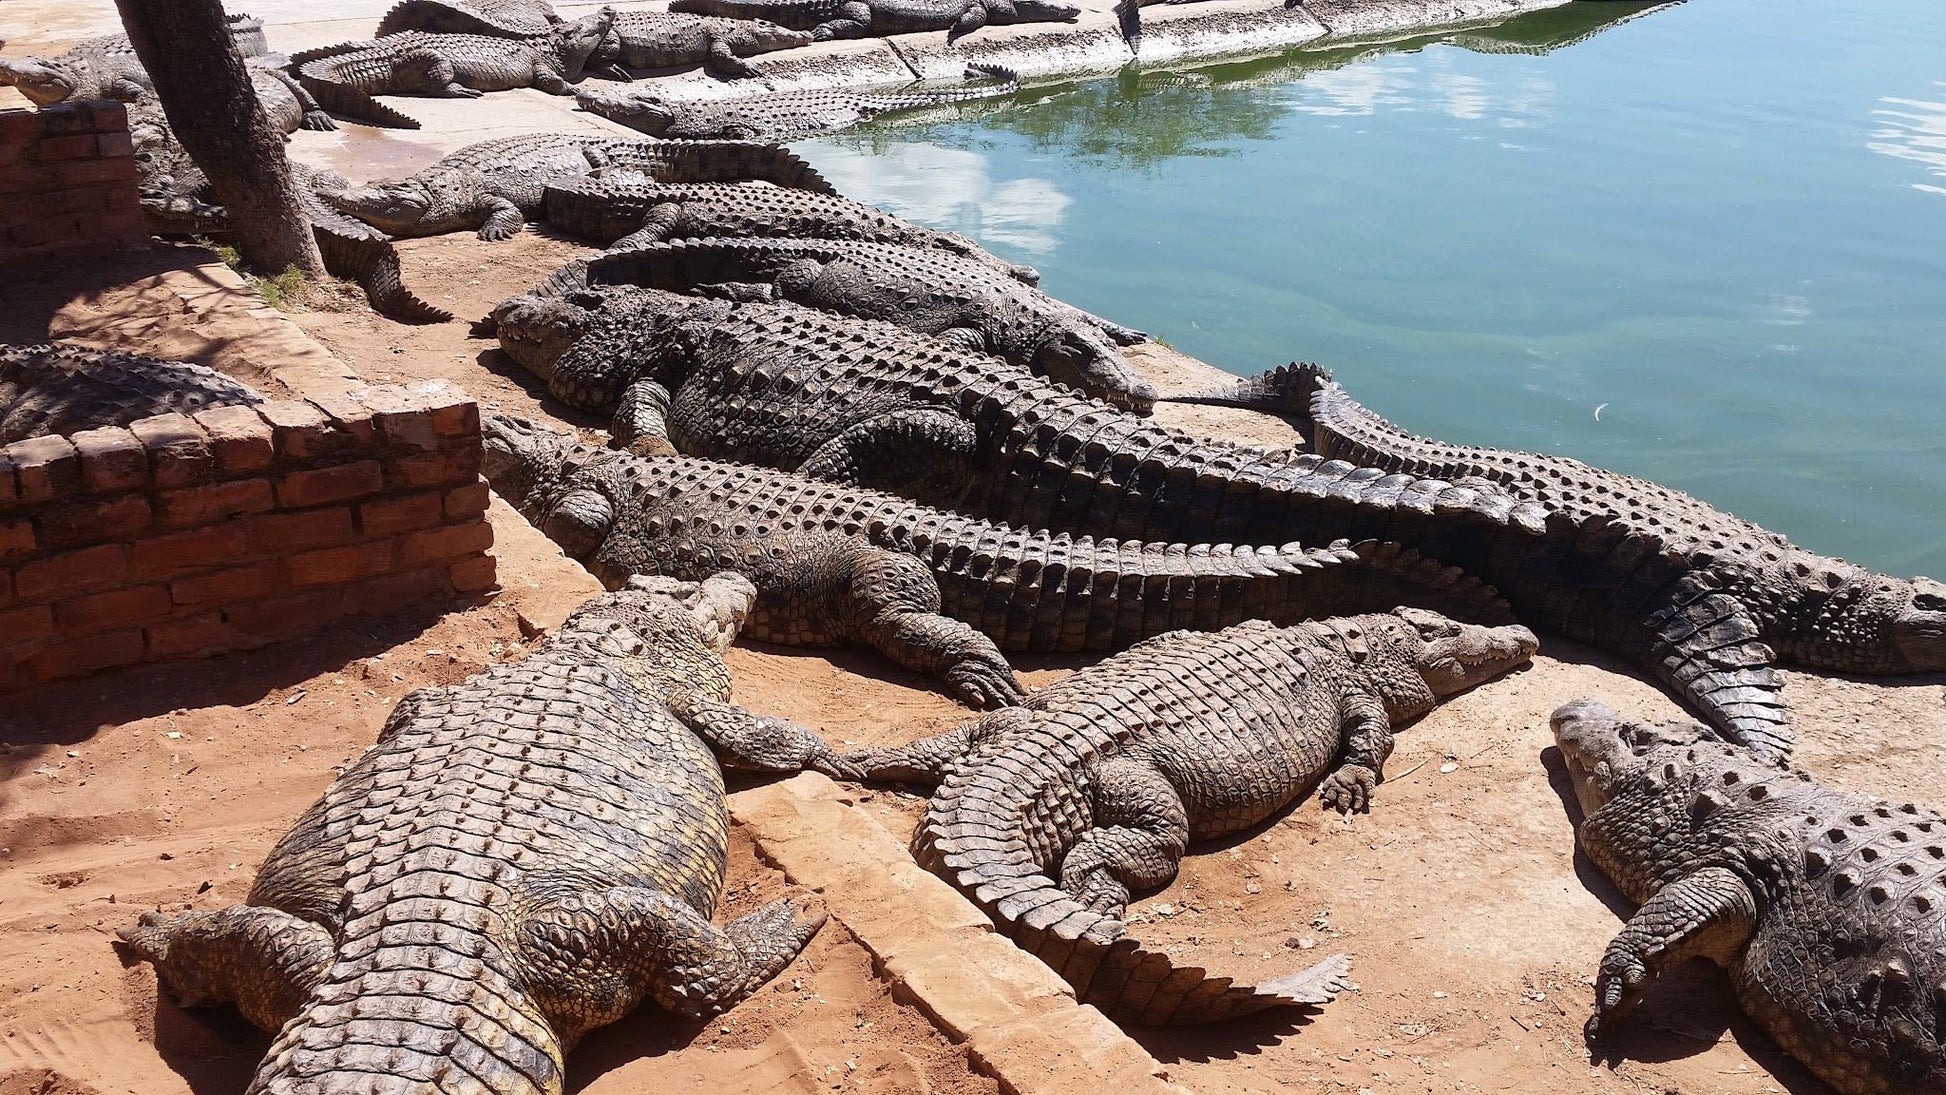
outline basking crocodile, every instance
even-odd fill
[[[482,240],[506,239],[520,230],[526,217],[539,213],[547,185],[577,177],[609,164],[631,168],[665,182],[765,181],[783,187],[833,193],[829,183],[793,152],[774,145],[745,142],[655,141],[572,134],[532,133],[493,139],[461,148],[405,180],[376,182],[328,197],[338,209],[396,236],[423,236],[476,227]]]
[[[13,86],[38,107],[62,102],[107,99],[133,103],[153,96],[153,84],[125,34],[86,39],[55,58],[31,57],[0,59],[0,86]],[[248,15],[231,15],[226,18],[233,44],[246,61],[266,54],[262,22]]]
[[[1617,554],[1633,560],[1631,577],[1617,581],[1608,606],[1553,598],[1527,580],[1481,568],[1519,606],[1532,605],[1538,623],[1576,638],[1624,650],[1656,663],[1680,654],[1681,664],[1669,663],[1677,690],[1702,705],[1711,722],[1769,756],[1787,755],[1790,739],[1774,661],[1837,672],[1880,675],[1946,670],[1946,585],[1926,578],[1899,580],[1799,548],[1782,536],[1670,488],[1560,457],[1448,444],[1413,436],[1351,400],[1329,374],[1312,365],[1293,364],[1226,389],[1181,398],[1290,411],[1300,416],[1319,455],[1400,473],[1493,481],[1515,497],[1545,506],[1555,538],[1574,544],[1573,563]],[[1634,606],[1637,624],[1618,634],[1613,607]]]
[[[1442,698],[1505,674],[1530,660],[1538,645],[1527,628],[1462,625],[1433,612],[1403,607],[1393,612],[1278,626],[1255,620],[1214,633],[1179,632],[1156,637],[1041,690],[1022,703],[929,739],[844,754],[871,779],[914,780],[938,785],[913,843],[922,863],[956,884],[1010,935],[1073,983],[1078,998],[1123,1021],[1148,1024],[1209,1022],[1288,1003],[1323,1004],[1339,986],[1346,963],[1341,955],[1300,973],[1253,987],[1174,966],[1166,954],[1146,950],[1126,934],[1122,918],[1132,891],[1159,889],[1173,880],[1188,843],[1232,835],[1259,824],[1318,788],[1327,808],[1366,810],[1400,722],[1425,714]]]
[[[228,405],[253,405],[265,401],[263,395],[219,372],[203,366],[64,344],[0,345],[0,445],[43,435],[65,435],[91,428],[126,425],[139,419],[170,413],[192,414],[205,408]]]
[[[822,923],[782,899],[719,928],[710,923],[725,871],[728,828],[722,775],[702,737],[716,731],[673,714],[668,698],[727,701],[730,681],[721,658],[753,600],[749,583],[725,574],[696,586],[659,581],[592,599],[524,661],[494,666],[457,685],[416,690],[400,701],[372,747],[338,779],[270,852],[245,905],[175,914],[150,913],[120,935],[185,1005],[234,1003],[247,1019],[277,1034],[250,1090],[388,1093],[461,1090],[499,1095],[558,1095],[563,1089],[563,1056],[586,1031],[621,1018],[645,997],[682,1016],[707,1017],[737,1003],[785,967]],[[744,743],[719,736],[709,744],[735,755]],[[769,765],[775,744],[761,740],[754,761]]]
[[[327,109],[360,121],[405,128],[418,128],[420,123],[371,97],[377,95],[411,95],[472,98],[487,92],[531,86],[556,95],[572,94],[571,81],[579,80],[590,57],[610,31],[614,11],[607,8],[574,22],[558,24],[545,39],[522,39],[477,35],[430,34],[416,31],[302,52],[292,58],[299,80]]]
[[[668,241],[612,251],[589,261],[588,276],[592,284],[634,284],[669,290],[704,290],[742,300],[785,300],[846,315],[890,321],[969,349],[987,352],[1077,386],[1105,400],[1146,413],[1155,401],[1155,388],[1132,371],[1111,343],[1140,341],[1141,333],[1105,321],[1055,299],[985,263],[933,249],[863,241],[771,238]]]
[[[942,678],[962,699],[979,708],[1018,702],[1024,695],[1001,650],[1062,653],[1118,649],[1145,637],[1180,627],[1219,628],[1248,618],[1284,619],[1434,596],[1494,612],[1498,598],[1471,580],[1390,545],[1258,548],[1125,543],[1031,532],[920,506],[895,496],[846,488],[781,472],[674,455],[649,456],[588,446],[533,423],[493,414],[486,420],[486,473],[495,490],[605,583],[617,586],[635,574],[690,576],[723,568],[739,570],[757,584],[759,601],[747,631],[753,638],[791,644],[869,643],[903,666]]]
[[[114,99],[134,106],[143,105],[158,108],[150,78],[132,52],[82,55],[52,62],[35,59],[0,60],[0,85],[10,84],[37,106],[95,99]],[[301,129],[330,130],[337,128],[331,118],[296,80],[276,67],[273,59],[259,57],[246,60],[246,69],[264,113],[280,132],[288,134]]]
[[[702,63],[711,73],[728,79],[761,75],[743,57],[810,44],[811,35],[758,20],[739,20],[703,15],[647,11],[622,11],[615,14],[611,31],[588,61],[587,70],[628,78],[617,66],[650,70]],[[380,20],[378,36],[410,31],[531,38],[549,35],[560,19],[544,0],[401,0]]]
[[[857,38],[946,30],[949,43],[984,26],[1047,21],[1073,22],[1079,17],[1079,6],[1059,0],[672,0],[669,10],[739,18],[761,18],[785,27],[811,31],[816,40]]]
[[[374,34],[379,38],[409,31],[522,38],[549,34],[562,21],[547,0],[400,0],[382,16]]]
[[[650,90],[606,90],[583,88],[576,91],[577,104],[584,110],[655,136],[677,138],[785,139],[846,129],[885,113],[1014,95],[1020,87],[1016,73],[998,65],[973,64],[967,67],[968,78],[989,78],[991,83],[972,87],[875,93],[843,90],[796,90],[719,100],[681,101]]]
[[[1627,719],[1597,702],[1578,701],[1554,711],[1552,726],[1584,815],[1577,834],[1582,850],[1639,909],[1601,958],[1587,1038],[1598,1040],[1622,1021],[1662,974],[1692,957],[1704,956],[1726,967],[1739,1003],[1792,1055],[1843,1095],[1902,1095],[1946,1091],[1946,894],[1940,887],[1941,862],[1946,860],[1946,816],[1833,789],[1742,748],[1724,744],[1699,725],[1653,725]]]
[[[1038,273],[1029,267],[1006,263],[963,236],[920,227],[868,205],[837,195],[751,183],[664,183],[634,169],[611,169],[552,184],[544,194],[544,216],[550,225],[567,233],[621,249],[674,238],[738,238],[801,237],[866,240],[912,247],[929,247],[985,262],[1030,286],[1038,281]]]

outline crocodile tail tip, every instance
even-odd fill
[[[1215,387],[1164,397],[1164,401],[1177,403],[1228,406],[1308,417],[1312,395],[1332,380],[1330,373],[1313,363],[1292,362],[1275,368],[1261,374]]]

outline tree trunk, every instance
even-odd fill
[[[228,210],[236,245],[246,266],[272,276],[292,266],[315,276],[324,269],[308,222],[300,210],[297,191],[285,155],[283,138],[265,117],[242,59],[235,48],[219,0],[115,0],[136,55],[151,77],[164,113],[178,140],[207,176],[216,196]]]

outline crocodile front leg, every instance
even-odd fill
[[[841,757],[813,731],[784,719],[760,715],[744,708],[680,688],[666,697],[670,711],[716,751],[725,767],[752,771],[793,773],[805,770],[815,770],[835,779],[856,780],[863,778],[863,769]]]
[[[861,0],[853,0],[839,6],[837,10],[838,17],[818,25],[812,31],[812,40],[855,39],[870,36],[873,17],[870,4]]]
[[[1383,704],[1371,695],[1359,693],[1345,699],[1341,718],[1341,735],[1345,744],[1343,762],[1320,784],[1319,797],[1324,806],[1342,813],[1369,812],[1372,792],[1382,779],[1382,769],[1394,746],[1392,729]]]
[[[948,32],[947,41],[951,43],[964,36],[982,28],[987,24],[990,14],[989,6],[979,0],[973,0],[967,6]],[[1011,10],[1010,3],[1007,8]]]
[[[1160,769],[1142,758],[1112,757],[1095,764],[1090,797],[1093,825],[1066,854],[1061,865],[1061,887],[1093,912],[1121,920],[1132,892],[1158,890],[1174,880],[1189,839],[1187,812],[1179,794]]]
[[[565,96],[573,94],[573,87],[562,73],[549,66],[537,66],[532,81],[533,86],[542,91],[550,94]]]
[[[676,452],[670,440],[669,423],[672,396],[667,387],[656,381],[643,380],[632,384],[623,391],[611,423],[611,435],[618,444],[642,455],[663,454]]]
[[[1585,1035],[1592,1043],[1625,1017],[1662,974],[1693,957],[1704,956],[1726,965],[1756,932],[1758,913],[1756,899],[1746,882],[1729,868],[1714,866],[1701,869],[1663,888],[1646,902],[1604,952],[1597,979],[1595,1013],[1586,1024]]]
[[[903,666],[945,680],[961,700],[978,709],[1021,703],[1026,692],[993,641],[968,625],[940,614],[941,596],[935,576],[919,560],[902,553],[869,549],[854,566],[848,593],[860,637]]]
[[[822,914],[800,919],[790,899],[776,901],[719,929],[691,907],[658,890],[639,887],[618,887],[551,899],[528,913],[522,928],[522,951],[536,998],[567,1047],[587,1030],[622,1017],[646,995],[668,1010],[689,1017],[710,1017],[733,1006],[787,966],[825,921]]]
[[[763,75],[756,66],[737,56],[728,41],[721,37],[712,35],[709,42],[707,56],[703,64],[705,72],[718,79],[727,80],[755,78]]]
[[[195,911],[169,916],[153,911],[143,914],[136,926],[118,931],[119,938],[137,956],[155,965],[159,979],[183,1007],[201,1007],[233,1002],[241,1014],[259,1028],[274,1032],[291,1019],[328,970],[336,948],[331,936],[322,926],[270,907],[239,905],[216,910]]]

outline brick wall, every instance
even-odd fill
[[[131,250],[148,245],[136,191],[136,170],[125,108],[118,102],[101,101],[63,104],[39,110],[0,110],[0,266],[58,252]]]
[[[246,407],[224,407],[20,442],[0,449],[0,689],[138,662],[195,657],[297,637],[345,616],[390,611],[407,602],[487,589],[495,580],[481,460],[480,413],[470,398],[442,381]]]

